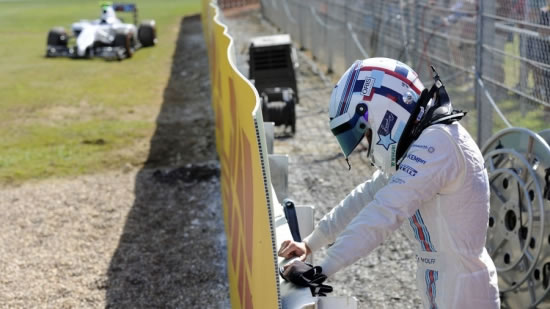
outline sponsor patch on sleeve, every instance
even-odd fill
[[[431,153],[435,152],[435,148],[433,146],[417,144],[414,144],[410,146],[413,148],[418,148],[427,150],[430,154]]]
[[[399,170],[403,171],[413,177],[418,173],[417,170],[410,166],[405,164],[401,164],[399,167]]]
[[[406,183],[406,181],[398,177],[395,177],[395,176],[391,178],[390,183],[391,184],[402,184]]]
[[[408,153],[407,158],[417,163],[422,164],[426,164],[426,161],[420,157],[413,154],[409,154]]]

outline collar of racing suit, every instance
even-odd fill
[[[463,118],[468,113],[460,110],[454,110],[450,99],[444,85],[434,67],[431,66],[434,76],[434,83],[429,91],[425,88],[422,92],[417,105],[403,131],[404,132],[409,132],[409,134],[402,137],[398,144],[396,152],[397,162],[398,167],[411,144],[419,137],[423,130],[432,125],[437,124],[450,124]],[[429,105],[430,101],[434,103]]]

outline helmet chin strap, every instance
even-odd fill
[[[345,159],[348,165],[348,170],[351,170],[351,165],[348,158],[346,156],[346,159]]]
[[[433,106],[426,111],[421,119],[419,124],[413,129],[413,138],[416,139],[425,128],[432,125],[441,123],[444,124],[449,124],[462,119],[466,114],[466,112],[453,109],[451,101],[445,88],[438,74],[433,66],[431,66],[434,76],[434,83],[429,92],[429,98],[433,98],[434,102]]]
[[[431,66],[433,73],[434,84],[429,91],[424,90],[420,97],[416,112],[411,115],[411,118],[404,131],[406,132],[410,130],[409,136],[404,136],[399,143],[397,151],[397,165],[400,164],[406,152],[412,143],[419,137],[423,130],[432,125],[437,124],[450,124],[463,118],[467,114],[465,112],[453,109],[450,99],[444,85],[434,67]],[[431,98],[434,103],[428,109],[428,104]]]

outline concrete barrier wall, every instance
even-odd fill
[[[225,25],[218,19],[220,12],[214,1],[203,0],[202,20],[205,39],[208,49],[212,95],[212,103],[216,119],[216,144],[221,166],[222,199],[224,210],[225,228],[227,237],[228,273],[232,308],[280,308],[278,277],[276,265],[274,230],[272,221],[270,191],[271,187],[266,145],[258,94],[248,80],[238,72],[231,56],[233,52],[232,38],[227,34]]]

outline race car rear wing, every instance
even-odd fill
[[[114,3],[113,5],[113,9],[117,12],[129,12],[133,13],[133,22],[136,26],[138,22],[137,10],[137,6],[133,3]]]
[[[116,3],[112,4],[114,10],[118,12],[137,12],[137,7],[135,4],[131,3],[127,4],[128,3]]]

